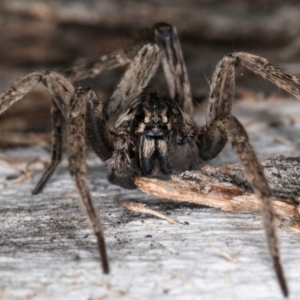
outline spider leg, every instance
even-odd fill
[[[53,126],[52,133],[52,147],[51,162],[49,166],[42,176],[32,192],[33,196],[41,192],[49,180],[62,159],[62,134],[63,116],[57,105],[54,100],[53,102],[52,100],[52,128]]]
[[[95,153],[99,156],[103,162],[112,157],[113,151],[114,151],[114,147],[111,141],[113,140],[112,136],[109,134],[105,118],[103,112],[103,103],[100,102],[97,97],[91,97],[87,103],[87,111],[86,120],[87,132],[87,136]]]
[[[279,87],[285,90],[294,96],[298,99],[300,99],[300,80],[296,77],[271,64],[268,60],[262,57],[242,52],[231,53],[232,58],[239,62],[247,68],[257,74],[270,81]]]
[[[0,94],[0,114],[1,114],[5,111],[11,106],[18,101],[22,99],[24,95],[25,95],[32,89],[41,81],[42,77],[44,74],[44,72],[35,72],[27,75],[15,81],[8,90]]]
[[[97,59],[91,60],[86,60],[82,62],[68,68],[61,70],[60,73],[67,77],[72,83],[77,82],[86,78],[93,78],[98,75],[105,71],[113,69],[129,64],[131,60],[126,53],[126,51],[118,51],[108,55],[103,55]]]
[[[85,141],[86,121],[86,106],[90,99],[93,99],[97,96],[89,89],[78,88],[76,91],[72,84],[62,75],[55,72],[36,72],[25,76],[14,82],[12,86],[6,91],[0,95],[0,114],[7,109],[13,104],[18,101],[35,86],[38,82],[42,82],[49,90],[55,102],[55,111],[59,110],[61,115],[54,114],[55,124],[59,127],[54,130],[55,140],[59,142],[53,145],[52,157],[60,158],[60,145],[59,141],[61,137],[59,133],[62,122],[57,120],[62,116],[67,120],[68,138],[68,147],[70,170],[71,175],[75,183],[79,196],[82,207],[85,212],[89,224],[96,236],[98,247],[101,257],[103,272],[108,274],[109,268],[101,222],[91,196],[85,177],[86,170],[85,155],[85,151],[86,145]],[[39,185],[35,190],[39,191]],[[44,183],[40,183],[41,188]]]
[[[181,48],[176,29],[175,27],[166,23],[156,23],[154,27],[155,38],[158,45],[162,48],[163,52],[162,63],[165,75],[167,80],[169,91],[171,98],[175,100],[180,106],[183,110],[186,113],[191,117],[193,113],[193,107],[190,84]]]
[[[134,180],[138,173],[136,163],[135,157],[130,157],[130,148],[131,140],[129,134],[124,132],[120,132],[114,144],[115,149],[113,153],[111,158],[106,161],[107,171],[107,177],[110,182],[116,185],[118,185],[126,189],[135,189],[136,187]]]
[[[155,73],[160,62],[160,50],[158,46],[154,44],[145,44],[137,53],[127,70],[121,79],[114,93],[104,107],[97,99],[91,100],[87,103],[87,132],[94,150],[99,157],[106,162],[107,168],[107,178],[112,183],[128,189],[135,189],[134,179],[137,174],[136,162],[130,150],[132,142],[131,137],[126,131],[131,114],[129,111],[129,107],[135,99],[139,97]],[[115,133],[113,139],[109,132],[108,127]],[[111,141],[115,141],[113,145]]]
[[[206,160],[204,161],[210,160],[217,156],[224,147],[227,141],[227,135],[225,131],[220,129],[213,121],[218,117],[230,114],[231,112],[233,102],[235,86],[235,70],[238,62],[229,55],[224,57],[217,65],[213,74],[209,99],[206,117],[207,126],[201,129],[198,135],[198,140],[197,142],[201,159]]]
[[[70,104],[70,109],[67,116],[68,146],[68,155],[71,175],[76,185],[82,207],[87,217],[90,227],[96,235],[98,247],[101,257],[103,272],[105,273],[109,273],[109,266],[106,251],[105,243],[102,226],[85,178],[86,169],[85,156],[86,145],[85,140],[85,131],[86,103],[91,99],[95,98],[96,96],[93,91],[87,88],[78,88]]]
[[[235,80],[235,69],[239,62],[243,59],[235,53],[226,56],[219,62],[214,73],[212,82],[208,108],[207,113],[207,126],[203,128],[203,131],[199,133],[198,140],[199,154],[205,158],[210,159],[220,152],[228,139],[229,140],[243,167],[245,176],[248,181],[252,186],[257,198],[261,200],[262,206],[262,212],[270,254],[272,258],[277,277],[283,293],[286,297],[288,294],[288,290],[282,267],[280,262],[279,247],[275,217],[272,202],[272,193],[256,155],[248,140],[247,132],[236,118],[230,115],[231,111],[234,94]],[[286,89],[290,88],[296,92],[299,88],[296,78],[271,65],[265,66],[277,71],[275,79],[271,76],[274,83],[276,78],[276,83]],[[250,55],[252,59],[255,56]],[[293,84],[287,84],[288,81]]]
[[[206,120],[208,125],[218,116],[226,115],[231,113],[235,89],[235,70],[239,62],[230,55],[226,55],[218,63],[213,74],[207,111],[206,116]]]
[[[266,232],[270,255],[271,255],[278,280],[283,293],[287,298],[288,290],[282,267],[280,260],[279,249],[279,245],[275,215],[272,202],[272,193],[267,180],[263,172],[263,170],[248,139],[247,133],[241,123],[234,117],[230,115],[227,115],[222,117],[218,117],[214,122],[219,129],[225,131],[234,151],[235,151],[244,170],[244,174],[246,178],[251,185],[257,198],[261,200],[261,206],[264,224]]]
[[[160,61],[160,50],[158,46],[154,44],[145,44],[138,52],[137,54],[121,79],[110,99],[104,109],[106,119],[110,122],[114,124],[115,122],[122,113],[127,110],[132,101],[138,97],[148,85],[151,79],[154,75],[159,65]]]
[[[114,146],[114,150],[111,157],[106,161],[107,169],[107,177],[110,182],[127,189],[135,189],[134,179],[138,173],[136,162],[136,158],[131,147],[136,147],[135,143],[135,139],[132,134],[128,130],[128,125],[132,120],[134,107],[138,102],[136,101],[146,87],[148,86],[149,82],[154,75],[160,63],[160,49],[157,45],[147,43],[139,50],[123,76],[114,92],[104,108],[104,113],[108,126],[114,133],[115,137]]]

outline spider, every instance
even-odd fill
[[[281,289],[284,295],[289,295],[280,259],[277,232],[270,188],[259,162],[248,140],[247,133],[241,124],[231,113],[235,84],[235,70],[240,64],[286,90],[296,97],[300,99],[300,82],[297,78],[270,64],[265,58],[242,52],[236,52],[224,56],[217,65],[213,75],[207,113],[206,126],[199,128],[192,119],[193,108],[189,80],[180,45],[175,27],[166,23],[157,23],[125,49],[92,61],[86,61],[60,72],[44,71],[31,73],[14,82],[11,87],[0,95],[0,113],[4,112],[12,105],[23,98],[37,83],[42,82],[49,90],[53,97],[52,106],[52,121],[53,125],[51,162],[34,189],[33,194],[40,193],[62,159],[62,131],[63,121],[67,123],[67,136],[69,169],[76,186],[81,204],[91,228],[96,236],[104,274],[110,272],[102,226],[85,178],[86,170],[85,156],[86,144],[86,135],[94,151],[106,163],[108,180],[113,184],[129,189],[135,189],[135,176],[164,176],[172,173],[200,168],[200,164],[217,156],[229,140],[243,167],[246,178],[252,186],[256,196],[261,200],[263,219],[270,253]],[[128,67],[108,102],[101,102],[90,87],[75,87],[73,83],[87,77],[93,77],[102,72],[127,64]],[[149,90],[149,82],[156,73],[160,64],[162,64],[168,87],[169,95]]]

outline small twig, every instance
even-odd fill
[[[215,250],[217,252],[222,256],[228,260],[229,261],[235,263],[239,263],[239,260],[231,254],[224,250],[216,246],[212,245],[211,244],[211,249]]]
[[[49,162],[41,159],[39,157],[29,158],[21,158],[11,157],[0,153],[0,163],[4,163],[8,165],[17,171],[25,172],[29,170],[29,169],[35,171],[39,170],[43,170],[45,168],[49,165]]]
[[[168,216],[156,211],[149,208],[144,204],[138,203],[134,203],[130,202],[132,203],[125,203],[121,204],[121,206],[133,211],[153,215],[159,218],[166,220],[171,224],[177,224],[179,223],[175,218]]]
[[[293,147],[297,147],[297,144],[294,142],[284,137],[277,135],[276,135],[274,139],[276,141],[285,145]]]
[[[35,173],[35,171],[44,169],[48,164],[48,162],[44,161],[37,157],[29,159],[25,158],[17,158],[6,156],[7,155],[0,154],[0,163],[3,162],[7,164],[19,173],[12,177],[15,178],[8,183],[1,186],[0,185],[0,190],[3,190],[22,183],[28,179],[32,178]]]
[[[93,280],[92,278],[92,282],[93,282],[98,285],[105,288],[106,289],[114,294],[115,296],[119,297],[123,297],[127,294],[123,291],[121,291],[116,289],[111,285],[107,283],[103,282],[98,279],[94,278]]]
[[[300,223],[298,222],[293,222],[286,227],[287,228],[295,232],[296,232],[300,233]]]
[[[184,282],[188,284],[193,288],[197,288],[197,286],[190,277],[186,276],[181,270],[177,269],[175,269],[173,273],[178,277],[180,277]]]
[[[0,191],[1,190],[7,189],[15,185],[20,184],[27,180],[28,179],[32,178],[34,174],[34,171],[32,170],[30,170],[25,173],[21,175],[7,184],[4,184],[4,185],[0,187]]]
[[[175,255],[179,255],[179,252],[175,249],[173,247],[162,245],[164,244],[159,243],[159,245],[163,247],[169,251],[171,253]]]

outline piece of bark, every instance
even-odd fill
[[[217,167],[205,166],[199,171],[188,171],[181,174],[171,176],[171,180],[166,180],[154,178],[146,178],[144,177],[136,178],[135,184],[144,192],[172,200],[195,203],[221,209],[225,211],[242,212],[256,212],[260,211],[260,202],[251,191],[251,188],[245,179],[241,168],[239,164],[228,164]],[[270,183],[274,194],[274,206],[276,214],[281,218],[287,220],[293,220],[300,217],[299,200],[299,189],[298,182],[299,174],[300,158],[288,158],[281,156],[280,157],[268,159],[263,164],[266,176]]]
[[[174,218],[166,215],[162,213],[149,208],[144,204],[138,203],[134,203],[130,202],[132,203],[123,203],[121,206],[129,210],[130,210],[141,213],[152,215],[157,217],[161,219],[163,219],[167,221],[171,224],[178,224],[179,222]]]

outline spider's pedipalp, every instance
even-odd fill
[[[198,144],[199,152],[200,157],[205,161],[210,160],[216,157],[224,147],[227,141],[227,135],[225,131],[217,127],[214,121],[219,117],[231,114],[232,107],[235,89],[235,70],[238,63],[238,60],[230,54],[224,56],[218,63],[213,74],[212,81],[210,88],[210,93],[206,115],[206,121],[207,125],[199,132],[197,144]]]
[[[217,126],[216,126],[215,122],[212,122],[211,124],[205,127],[200,129],[197,136],[197,144],[200,158],[204,161],[208,161],[214,158],[219,154],[226,144],[228,139],[227,140],[227,135],[225,131]]]
[[[115,149],[111,157],[106,162],[107,172],[107,176],[108,180],[112,183],[120,186],[127,189],[135,189],[136,187],[134,180],[138,173],[138,170],[136,164],[136,160],[130,156],[131,141],[130,136],[126,133],[121,132],[116,139],[114,146]]]

